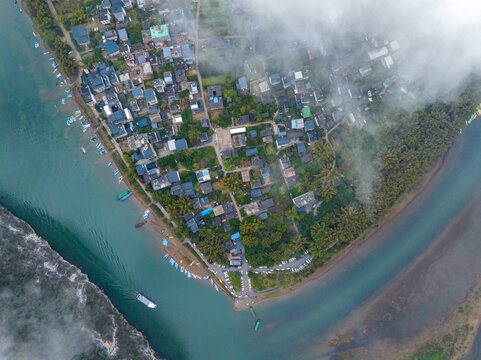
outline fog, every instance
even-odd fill
[[[400,75],[410,80],[419,81],[424,87],[424,92],[430,95],[445,94],[455,90],[472,71],[479,72],[481,49],[477,44],[481,26],[476,9],[477,2],[473,0],[403,0],[398,2],[381,0],[338,0],[334,1],[316,0],[301,0],[297,1],[279,0],[246,0],[252,14],[268,33],[266,35],[282,43],[291,40],[306,41],[312,46],[337,46],[351,40],[354,35],[363,38],[373,36],[380,40],[379,47],[384,40],[399,40],[403,61],[398,63]],[[363,44],[359,44],[351,49],[367,59],[367,53],[360,51]],[[269,32],[269,28],[276,30]]]

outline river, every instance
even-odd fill
[[[0,64],[0,202],[17,216],[25,220],[67,260],[79,266],[93,282],[100,286],[129,321],[144,333],[161,356],[173,359],[214,359],[319,358],[330,353],[315,340],[364,303],[428,247],[449,224],[450,220],[463,209],[481,180],[480,124],[471,125],[447,157],[446,165],[426,191],[383,232],[348,256],[328,275],[303,287],[295,296],[264,302],[255,308],[262,322],[258,334],[253,331],[254,322],[249,312],[236,312],[227,298],[201,282],[188,279],[162,261],[159,237],[150,228],[133,229],[144,210],[133,198],[121,204],[114,198],[125,189],[112,175],[113,169],[106,166],[108,159],[99,155],[78,124],[68,128],[64,122],[74,109],[68,105],[60,107],[60,98],[66,94],[57,86],[47,56],[42,56],[43,48],[35,49],[32,31],[25,18],[12,3],[3,1],[0,5],[0,32],[3,36]],[[135,300],[134,293],[137,289],[159,304],[153,312]],[[83,145],[88,153],[80,152]]]

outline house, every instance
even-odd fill
[[[125,11],[123,2],[120,0],[111,0],[111,11],[117,23],[118,23],[122,24],[127,23],[127,16]]]
[[[119,55],[119,47],[117,43],[113,41],[108,41],[104,44],[104,48],[106,52],[107,56],[112,57]]]
[[[262,194],[261,189],[258,188],[256,189],[251,190],[250,195],[252,199],[259,198],[263,195]]]
[[[304,127],[304,119],[300,118],[298,119],[292,119],[291,122],[291,129],[303,129]]]
[[[262,93],[264,93],[270,90],[269,86],[267,81],[263,81],[258,85],[259,87],[259,91]]]
[[[152,84],[156,91],[160,94],[165,92],[165,83],[163,79],[154,79],[152,83]]]
[[[184,139],[179,139],[175,140],[170,140],[167,142],[169,151],[179,151],[188,149],[187,141]]]
[[[164,80],[166,85],[171,85],[173,84],[173,80],[172,73],[170,72],[164,72],[163,74]]]
[[[257,201],[254,201],[244,206],[244,210],[246,214],[247,218],[249,216],[255,215],[261,211],[259,204]]]
[[[212,180],[211,179],[208,168],[203,170],[200,170],[196,172],[196,177],[198,182],[200,183],[208,181]]]
[[[136,122],[136,126],[140,128],[146,127],[150,125],[151,125],[151,123],[149,119],[147,118],[143,118],[141,119]]]
[[[128,42],[129,39],[128,38],[127,30],[123,28],[118,30],[118,36],[120,41],[123,42]]]
[[[207,87],[208,96],[209,100],[209,105],[212,110],[221,109],[223,109],[224,105],[223,104],[222,94],[222,90],[220,85],[214,85],[216,86],[211,86]]]
[[[207,118],[203,118],[200,120],[201,126],[201,127],[205,128],[209,128],[210,127],[209,120]]]
[[[156,25],[152,26],[149,28],[150,32],[150,36],[152,40],[154,43],[169,42],[171,39],[169,33],[168,28],[166,24],[161,24],[163,25]]]
[[[262,200],[260,202],[260,208],[263,210],[269,211],[274,209],[275,208],[275,204],[272,198],[268,198],[270,199]]]
[[[203,132],[202,134],[201,132],[199,139],[200,139],[200,143],[203,144],[204,144],[210,141],[211,139],[211,138],[208,134],[207,132]]]
[[[72,29],[72,38],[76,41],[78,45],[82,46],[83,45],[88,45],[89,41],[88,33],[86,27],[82,25],[80,25],[73,28]]]
[[[167,63],[168,62],[172,62],[172,52],[170,47],[165,47],[163,48],[162,49],[162,57],[163,61]]]
[[[246,156],[250,157],[258,154],[258,151],[257,147],[253,147],[255,148],[247,148],[246,151]]]
[[[173,171],[166,174],[167,180],[172,184],[176,184],[174,183],[180,182],[180,177],[178,171]]]
[[[158,102],[157,97],[155,94],[154,90],[150,88],[149,88],[144,91],[144,96],[148,105],[156,105]]]
[[[246,77],[245,76],[241,76],[243,77],[238,78],[236,86],[238,92],[239,92],[244,95],[247,95],[249,90],[249,89]]]
[[[298,196],[292,199],[292,200],[297,211],[302,212],[309,212],[313,209],[315,204],[316,204],[316,200],[313,192],[311,191],[310,191],[306,193]]]
[[[105,30],[103,33],[104,42],[105,41],[117,41],[118,39],[117,31],[114,29],[110,29],[112,30]]]
[[[306,147],[304,143],[297,143],[297,150],[300,157],[302,157],[306,151]]]
[[[308,120],[304,122],[304,128],[306,132],[309,131],[311,131],[315,129],[314,122],[313,120]]]
[[[288,146],[290,142],[289,138],[287,136],[285,137],[276,136],[275,139],[276,139],[276,143],[277,149],[279,149],[283,147]]]
[[[202,194],[206,195],[212,193],[213,191],[213,190],[212,186],[211,181],[207,181],[200,184],[200,187]]]
[[[108,26],[110,23],[112,19],[112,17],[109,9],[103,9],[99,11],[98,15],[98,19],[101,24]],[[109,7],[110,9],[110,4]]]
[[[384,46],[373,50],[369,52],[368,53],[369,60],[371,60],[372,61],[384,56],[388,55],[388,51],[387,47]]]
[[[190,44],[185,44],[181,46],[181,49],[182,57],[186,64],[191,65],[195,63],[195,54],[194,52],[189,45]]]
[[[237,118],[236,123],[237,125],[241,125],[248,124],[250,122],[250,118],[249,115],[242,115]]]
[[[156,157],[156,153],[151,144],[145,144],[141,146],[138,151],[139,155],[139,158],[144,159],[151,159]]]
[[[281,78],[280,74],[276,73],[275,74],[271,74],[269,77],[269,83],[273,86],[277,85],[281,83]]]
[[[104,9],[111,9],[111,2],[108,0],[103,0],[100,5],[101,8]]]
[[[138,88],[134,88],[132,91],[132,95],[135,99],[139,99],[143,97],[144,96],[143,89],[139,87]]]
[[[152,76],[153,74],[153,70],[151,65],[150,62],[147,61],[143,64],[142,69],[142,73],[144,78],[148,78]]]
[[[94,106],[97,102],[90,88],[91,87],[87,85],[83,85],[81,89],[81,95],[85,103],[89,106]]]

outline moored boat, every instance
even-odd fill
[[[148,222],[143,220],[135,225],[135,228],[139,228],[146,224]]]
[[[260,324],[260,320],[258,319],[255,324],[254,331],[255,331],[257,332],[259,328]]]
[[[122,201],[126,200],[127,198],[131,196],[131,190],[129,189],[125,191],[121,194],[117,196],[117,200]]]

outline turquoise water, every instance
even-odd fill
[[[78,124],[69,128],[65,125],[66,117],[72,114],[72,108],[59,106],[64,90],[55,86],[55,79],[47,58],[42,56],[43,49],[34,49],[34,37],[26,19],[11,2],[0,2],[0,33],[4,34],[0,64],[0,202],[18,216],[25,220],[65,258],[79,266],[97,284],[104,290],[127,319],[145,333],[160,355],[173,359],[218,359],[319,358],[326,350],[315,340],[373,295],[428,246],[449,224],[450,219],[463,209],[481,179],[481,152],[478,146],[481,128],[477,123],[469,128],[448,156],[446,166],[428,191],[413,203],[408,212],[397,218],[389,233],[379,236],[349,256],[333,271],[323,278],[307,285],[293,297],[269,301],[255,308],[262,321],[259,333],[253,333],[253,320],[248,312],[234,312],[230,301],[205,284],[189,279],[175,271],[162,260],[159,238],[149,228],[133,229],[144,210],[133,198],[121,204],[114,198],[126,188],[119,185],[106,165],[110,160],[99,155],[91,143],[84,155],[79,149],[88,145],[89,134],[83,134]],[[152,312],[135,300],[134,293],[137,289],[158,303],[158,309]]]

